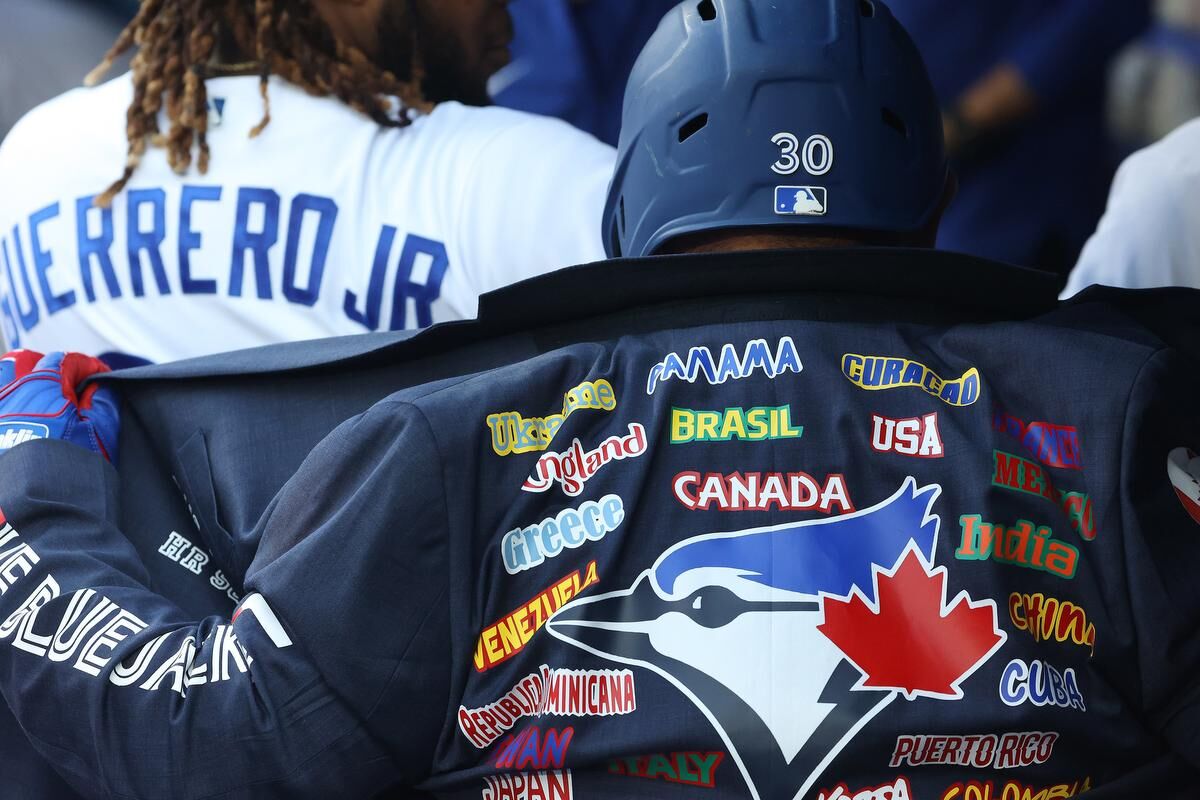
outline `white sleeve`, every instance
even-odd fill
[[[1200,122],[1192,122],[1158,144],[1134,154],[1119,169],[1111,191],[1107,210],[1097,230],[1085,247],[1062,295],[1065,300],[1093,284],[1132,288],[1149,288],[1169,286],[1200,287]]]
[[[472,287],[480,294],[553,270],[604,259],[602,232],[603,211],[615,161],[615,149],[559,120],[495,109],[500,125],[480,146],[461,193],[454,228],[462,263]]]

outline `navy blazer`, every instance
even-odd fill
[[[440,797],[668,797],[709,786],[721,797],[835,797],[864,790],[952,798],[955,782],[1008,780],[1063,793],[1089,785],[1098,799],[1179,786],[1195,777],[1198,590],[1185,569],[1200,555],[1185,476],[1193,469],[1196,293],[1095,291],[1059,309],[1051,277],[960,256],[916,251],[808,252],[617,261],[559,272],[485,297],[479,322],[449,324],[414,336],[386,334],[273,347],[110,375],[124,397],[120,471],[60,443],[27,443],[0,458],[0,576],[9,565],[0,610],[0,690],[33,743],[81,793],[99,797],[363,796],[415,785]],[[776,647],[808,682],[769,702],[755,692],[784,687],[772,659],[728,670],[747,645]],[[932,618],[884,604],[941,583]],[[57,629],[64,639],[59,659],[37,643]],[[786,628],[803,648],[770,638]]]

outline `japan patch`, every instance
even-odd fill
[[[775,191],[775,214],[780,215],[825,215],[827,211],[827,191],[824,187],[806,186],[778,186]]]
[[[1190,449],[1181,447],[1173,450],[1168,454],[1167,472],[1175,492],[1187,513],[1198,523],[1200,523],[1200,457]]]

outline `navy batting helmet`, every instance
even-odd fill
[[[626,91],[617,167],[605,211],[605,244],[610,257],[651,255],[667,240],[684,234],[723,228],[803,225],[900,234],[923,230],[939,210],[947,175],[939,105],[923,62],[908,35],[879,0],[688,0],[666,16],[636,62]]]

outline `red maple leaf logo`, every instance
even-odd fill
[[[856,587],[847,599],[823,596],[824,622],[817,627],[864,675],[863,687],[902,691],[909,700],[921,695],[953,700],[963,696],[957,684],[988,659],[1008,636],[998,628],[995,601],[973,601],[963,591],[949,607],[945,603],[946,568],[929,569],[915,549],[910,548],[891,572],[875,567],[876,601],[873,607]]]

